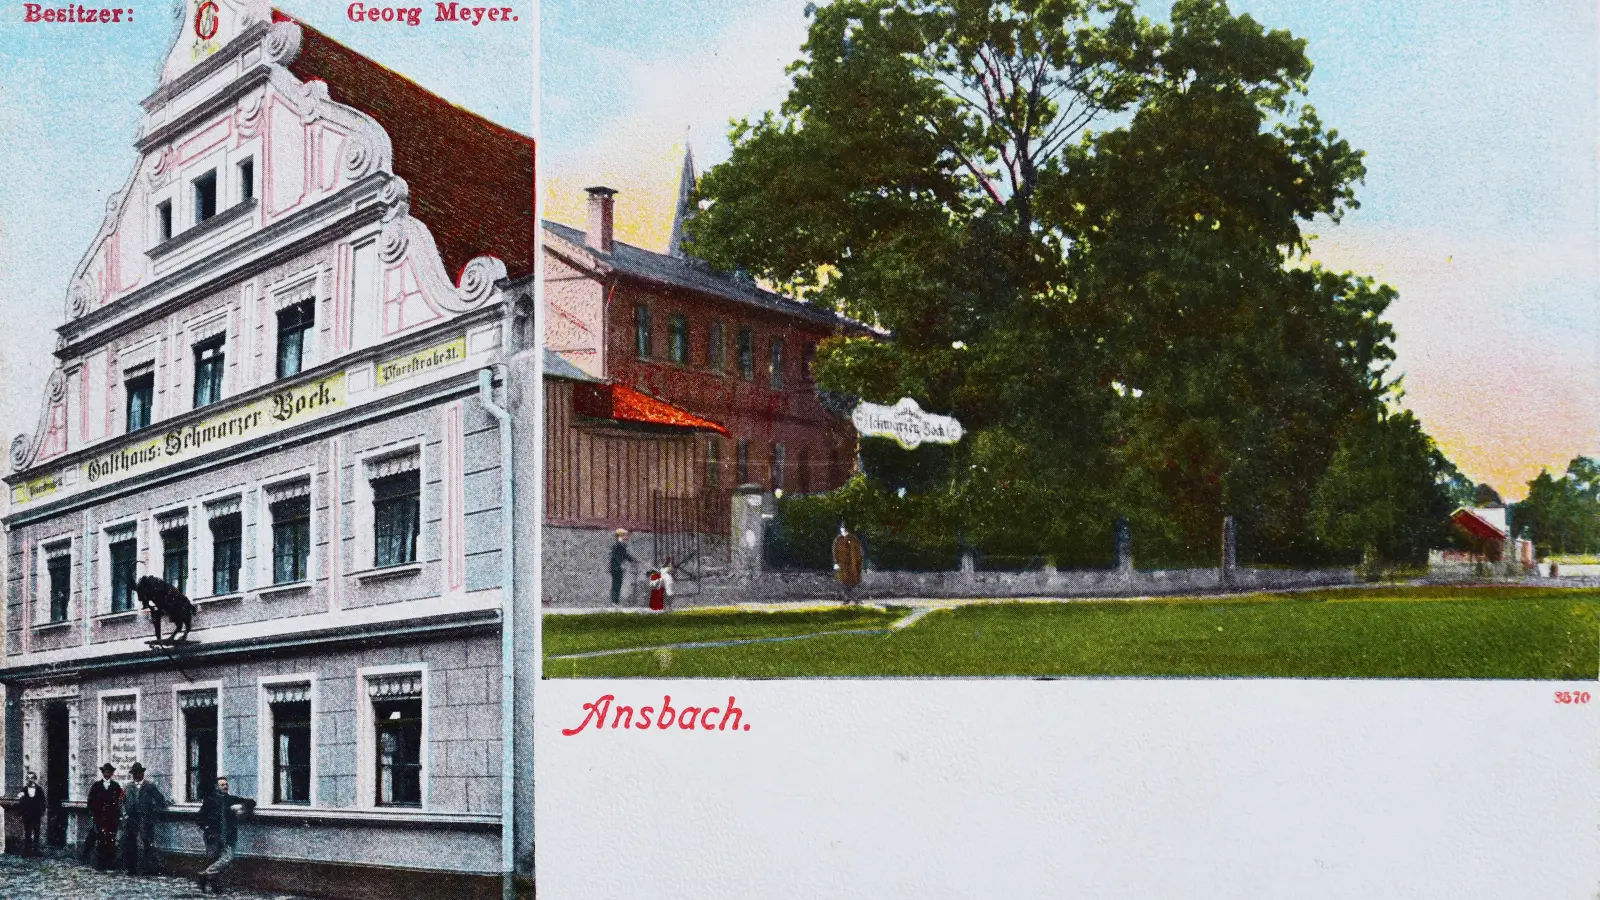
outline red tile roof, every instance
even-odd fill
[[[575,412],[588,417],[663,426],[714,431],[726,437],[730,434],[722,425],[695,415],[669,403],[648,396],[623,385],[606,383],[579,383],[574,386],[573,400]]]
[[[359,109],[379,122],[391,138],[395,172],[409,184],[411,213],[432,231],[449,277],[457,280],[466,263],[478,255],[502,259],[513,279],[534,272],[539,231],[535,213],[535,144],[532,138],[499,125],[447,101],[290,16],[275,10],[274,19],[298,22],[303,32],[301,51],[288,69],[303,81],[325,81],[332,100]]]

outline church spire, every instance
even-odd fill
[[[696,176],[691,147],[686,143],[677,199],[667,251],[672,257],[683,258],[687,256],[684,244],[686,238],[684,225],[695,214],[692,205],[692,195],[696,182]]]

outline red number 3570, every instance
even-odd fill
[[[1586,691],[1558,691],[1554,693],[1554,701],[1559,704],[1587,704],[1590,700],[1590,694]]]

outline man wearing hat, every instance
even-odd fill
[[[153,874],[157,870],[154,852],[154,827],[168,801],[153,783],[144,780],[145,768],[137,760],[130,768],[131,782],[125,786],[120,825],[120,841],[124,864],[129,872],[134,875]]]
[[[611,550],[610,563],[610,571],[612,583],[611,592],[611,605],[619,605],[624,573],[624,564],[637,562],[629,552],[627,546],[629,535],[628,529],[618,528],[615,532],[616,540]]]
[[[96,868],[105,869],[115,865],[117,848],[116,843],[122,809],[123,791],[122,786],[111,777],[117,768],[108,762],[99,767],[103,778],[93,784],[88,793],[87,803],[92,826],[85,844],[86,855]]]

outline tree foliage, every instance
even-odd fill
[[[1563,477],[1553,477],[1545,471],[1528,483],[1528,495],[1512,509],[1518,532],[1525,528],[1539,555],[1588,554],[1600,552],[1600,464],[1588,457],[1578,457],[1571,460]]]
[[[1178,0],[1167,24],[1138,17],[1130,0],[840,0],[815,10],[803,58],[791,68],[793,88],[779,112],[733,126],[733,157],[701,179],[702,212],[690,224],[696,251],[718,268],[741,269],[890,332],[890,341],[848,337],[823,343],[813,372],[822,389],[886,403],[905,395],[961,419],[971,435],[950,453],[871,451],[867,470],[879,487],[948,498],[944,518],[968,545],[1071,559],[1107,534],[1116,515],[1133,520],[1141,559],[1157,563],[1214,560],[1223,516],[1237,517],[1244,559],[1309,562],[1347,555],[1369,544],[1410,557],[1445,500],[1437,451],[1383,453],[1423,435],[1413,419],[1388,416],[1393,331],[1382,317],[1395,292],[1358,275],[1330,272],[1305,260],[1310,222],[1334,223],[1355,204],[1363,157],[1303,103],[1311,66],[1302,40],[1232,12],[1219,0]],[[1385,515],[1338,506],[1391,475],[1423,492]],[[1347,531],[1356,521],[1388,530],[1353,543]],[[1412,465],[1400,474],[1361,469]]]

